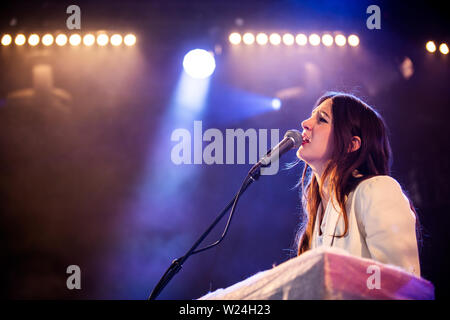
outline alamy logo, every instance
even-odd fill
[[[369,265],[367,268],[366,273],[372,275],[367,278],[366,284],[368,289],[372,290],[373,289],[380,289],[381,287],[381,271],[379,266],[375,265]]]
[[[77,289],[81,289],[81,270],[79,266],[77,265],[71,265],[67,267],[66,272],[66,273],[71,275],[66,279],[66,285],[69,290]]]
[[[367,7],[366,13],[371,15],[367,18],[366,23],[367,28],[371,30],[376,29],[381,29],[381,11],[379,6],[375,5],[369,5],[371,6]]]
[[[66,22],[66,25],[69,30],[77,29],[81,29],[81,10],[79,6],[75,5],[71,5],[67,7],[66,12],[68,14],[72,14],[67,18]]]
[[[203,132],[202,121],[194,121],[193,138],[190,131],[184,128],[179,128],[174,130],[171,135],[171,141],[178,143],[171,149],[171,159],[173,163],[177,165],[186,164],[235,164],[235,149],[236,153],[237,164],[246,164],[246,139],[248,142],[248,164],[254,164],[263,156],[268,152],[268,129],[248,129],[245,131],[242,129],[226,129],[225,138],[220,130],[215,128],[211,128]],[[268,166],[261,169],[261,175],[273,175],[277,173],[279,168],[279,161],[274,161]],[[279,129],[270,129],[271,149],[279,143]],[[203,148],[203,142],[210,142]]]

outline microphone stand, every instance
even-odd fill
[[[260,169],[262,165],[259,162],[251,168],[238,192],[235,196],[219,214],[213,222],[188,251],[186,254],[174,260],[159,281],[152,291],[148,299],[149,300],[155,300],[169,282],[181,269],[184,262],[192,255],[211,248],[219,244],[225,236],[227,231],[238,200],[239,198],[251,184],[259,178],[261,173]],[[214,243],[203,248],[196,250],[196,249],[228,211],[232,206],[232,209],[226,226],[221,238]]]

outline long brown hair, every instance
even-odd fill
[[[345,205],[348,195],[361,181],[377,175],[389,175],[392,162],[392,154],[387,133],[387,128],[382,117],[371,107],[353,95],[339,92],[328,92],[316,101],[316,107],[326,100],[331,98],[332,104],[332,132],[334,140],[334,146],[331,157],[319,181],[328,181],[330,196],[334,196],[340,208],[345,224],[344,234],[335,237],[344,237],[348,231],[348,219]],[[322,187],[306,162],[300,182],[303,208],[303,219],[297,234],[298,255],[310,249],[314,226],[318,209],[321,203]],[[353,136],[358,136],[361,140],[361,145],[359,149],[352,152],[348,152]],[[355,171],[361,175],[354,175]]]

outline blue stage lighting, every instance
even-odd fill
[[[282,104],[280,99],[276,98],[273,98],[271,104],[273,109],[278,110],[280,109]]]
[[[205,50],[199,49],[195,49],[188,52],[185,56],[183,62],[183,66],[186,73],[193,78],[197,79],[201,79],[208,78],[214,71],[216,66],[215,61],[213,54]]]

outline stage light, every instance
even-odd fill
[[[109,37],[105,34],[99,34],[97,37],[97,44],[100,46],[105,46],[107,45],[109,41]]]
[[[213,54],[205,50],[199,49],[195,49],[188,52],[185,56],[183,60],[183,67],[187,74],[196,79],[203,79],[209,77],[214,71],[216,66],[215,61]]]
[[[68,40],[66,35],[64,34],[58,34],[55,39],[55,43],[59,46],[64,46],[67,42]]]
[[[40,39],[38,35],[36,34],[31,34],[28,39],[28,44],[31,46],[36,46],[38,44]]]
[[[255,40],[255,36],[251,33],[245,33],[242,38],[243,42],[247,45],[249,45],[253,44]]]
[[[15,43],[16,45],[21,46],[25,44],[26,40],[26,39],[25,35],[21,34],[18,34],[15,38]]]
[[[336,34],[335,41],[336,45],[341,47],[345,45],[346,43],[346,37],[344,35],[340,34],[338,34],[337,36]]]
[[[311,34],[309,37],[309,43],[313,46],[317,46],[319,45],[321,40],[319,35],[315,34]]]
[[[333,43],[333,37],[329,34],[324,34],[322,37],[322,41],[323,45],[324,45],[328,47],[332,45]]]
[[[53,44],[54,40],[53,36],[50,34],[44,34],[46,35],[42,36],[41,41],[44,46],[49,46]]]
[[[137,40],[135,35],[133,34],[127,34],[124,38],[124,44],[127,46],[131,46],[135,45],[136,41]]]
[[[282,104],[280,99],[276,98],[274,98],[273,100],[272,98],[271,104],[273,109],[278,110],[280,109]]]
[[[83,44],[86,46],[92,46],[95,42],[95,36],[92,34],[86,34],[85,36],[84,34],[83,40]]]
[[[284,34],[282,40],[283,38],[283,43],[288,46],[290,46],[294,44],[295,40],[294,36],[292,34],[286,33],[288,34]]]
[[[3,46],[7,46],[11,44],[12,43],[12,39],[11,35],[7,34],[6,34],[2,36],[1,43]]]
[[[268,42],[268,36],[264,33],[260,33],[258,34],[257,34],[256,38],[256,42],[260,45],[266,45]]]
[[[348,42],[350,46],[354,47],[358,46],[360,41],[358,36],[357,36],[353,34],[348,37]]]
[[[230,43],[234,45],[238,45],[241,42],[242,38],[240,34],[236,32],[234,32],[229,35],[229,39]]]
[[[412,61],[409,57],[405,57],[403,61],[400,65],[399,68],[401,73],[406,80],[410,79],[414,73],[414,66]]]
[[[73,46],[78,46],[81,42],[81,36],[78,34],[72,34],[69,38],[69,43]]]
[[[273,33],[269,36],[269,40],[272,45],[279,45],[281,42],[281,36],[277,33]]]
[[[121,35],[117,34],[113,34],[115,35],[112,35],[110,41],[113,46],[117,46],[121,45],[123,40]]]
[[[426,44],[426,48],[428,52],[433,53],[436,51],[436,46],[434,42],[432,41],[428,41]]]
[[[296,43],[301,46],[303,46],[307,44],[307,36],[304,34],[297,34],[296,39]]]
[[[45,34],[42,38],[42,44],[46,46],[49,46],[53,44],[54,40],[53,36],[50,34]]]
[[[445,55],[447,55],[449,53],[449,49],[446,43],[442,43],[439,47],[440,52]]]

